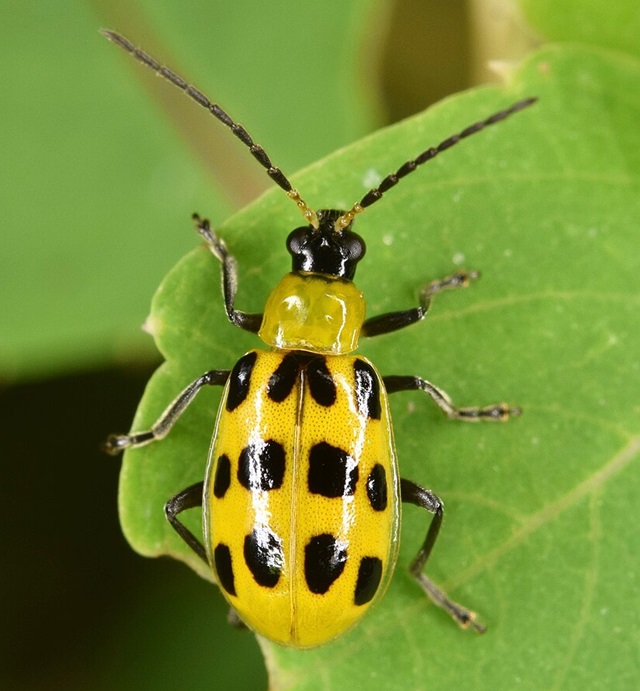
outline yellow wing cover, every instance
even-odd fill
[[[255,351],[244,354],[232,371],[221,402],[207,474],[204,507],[204,531],[208,555],[224,595],[243,621],[258,633],[287,646],[312,647],[333,639],[356,622],[386,587],[396,561],[399,524],[399,483],[387,397],[382,380],[372,364],[363,357],[318,355],[301,351]]]

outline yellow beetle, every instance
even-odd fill
[[[164,511],[173,528],[213,570],[224,595],[239,621],[274,642],[303,649],[326,643],[348,630],[385,591],[397,558],[401,501],[413,503],[434,515],[423,544],[409,569],[431,600],[448,612],[460,626],[484,630],[473,612],[449,599],[422,571],[442,524],[443,504],[433,492],[399,476],[387,395],[399,391],[422,390],[451,418],[466,421],[505,420],[521,411],[502,403],[485,407],[458,407],[436,386],[417,376],[380,376],[370,361],[353,353],[361,336],[370,337],[403,328],[424,318],[434,293],[468,284],[478,273],[461,271],[423,287],[418,307],[366,319],[364,298],[353,282],[356,266],[366,253],[363,239],[352,230],[353,219],[406,175],[462,139],[531,105],[536,99],[525,99],[467,128],[402,165],[348,210],[312,210],[259,145],[216,104],[167,68],[114,32],[102,31],[106,37],[185,92],[230,129],[302,211],[306,224],[290,232],[286,245],[292,257],[292,269],[269,295],[263,314],[250,314],[234,309],[237,280],[236,263],[208,222],[194,215],[197,229],[222,265],[224,303],[230,322],[259,336],[270,350],[253,350],[243,355],[232,370],[211,370],[182,391],[149,431],[110,436],[104,446],[111,455],[164,438],[203,385],[224,386],[204,481],[191,486],[168,501]],[[181,511],[202,505],[204,545],[178,519]]]

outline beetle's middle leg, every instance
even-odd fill
[[[111,434],[103,445],[103,450],[110,455],[116,455],[129,448],[136,448],[164,438],[170,431],[178,419],[191,403],[201,389],[205,386],[223,386],[231,373],[227,370],[212,370],[199,377],[185,388],[169,405],[150,429],[125,435]]]
[[[417,376],[384,376],[383,380],[388,394],[400,391],[408,391],[419,390],[427,393],[443,412],[451,419],[473,422],[484,420],[491,421],[506,421],[511,417],[520,415],[522,411],[519,407],[509,405],[505,403],[494,404],[481,407],[476,406],[466,407],[459,407],[453,404],[448,394],[428,381]]]

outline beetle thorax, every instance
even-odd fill
[[[259,333],[260,338],[271,347],[287,350],[297,349],[341,356],[357,349],[360,331],[365,317],[365,298],[352,281],[312,272],[293,272],[284,276],[269,296],[266,303],[263,320]]]

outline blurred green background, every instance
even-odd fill
[[[146,382],[160,361],[150,337],[141,331],[155,287],[179,258],[198,243],[188,216],[195,209],[219,222],[269,187],[268,179],[224,129],[97,34],[100,27],[115,28],[190,79],[247,127],[287,175],[379,127],[421,110],[446,95],[488,80],[487,59],[518,59],[536,40],[519,19],[514,3],[452,0],[329,0],[321,5],[268,2],[69,0],[57,3],[0,0],[2,72],[2,252],[0,256],[0,406],[4,488],[4,560],[0,578],[2,633],[0,687],[10,689],[266,689],[265,665],[253,636],[228,627],[222,596],[184,567],[167,559],[146,560],[132,552],[119,531],[116,502],[119,462],[101,455],[98,445],[109,431],[127,431]]]

